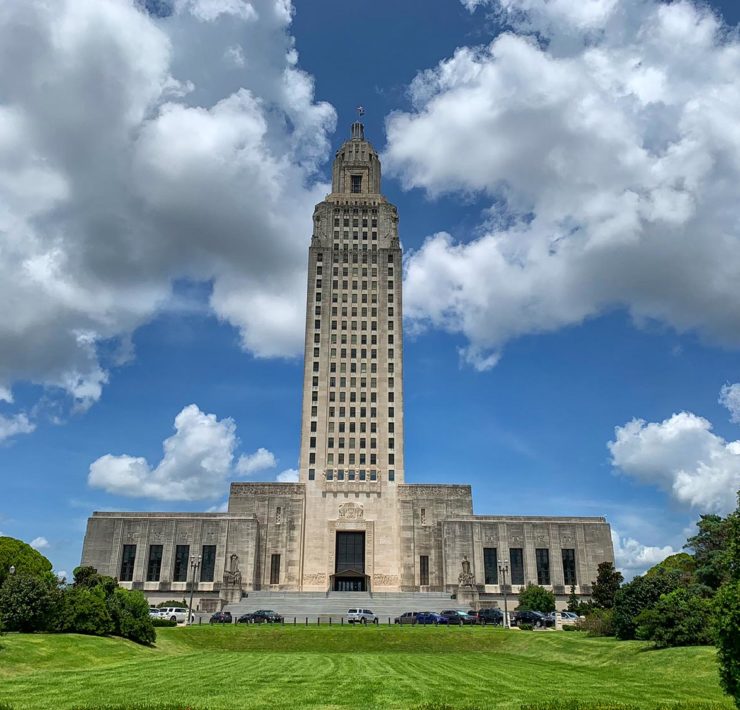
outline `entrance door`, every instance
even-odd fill
[[[355,591],[359,592],[366,591],[365,570],[365,531],[337,531],[336,536],[336,543],[334,587],[334,591]]]

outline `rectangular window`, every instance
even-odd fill
[[[271,554],[270,580],[270,584],[275,585],[279,584],[280,574],[280,554]]]
[[[524,585],[524,579],[523,548],[510,548],[510,555],[511,583],[513,585]]]
[[[311,481],[315,480],[315,469],[309,469],[308,472],[308,479]]]
[[[562,557],[564,577],[564,584],[569,587],[577,585],[575,550],[573,549],[562,549]]]
[[[362,184],[362,175],[351,175],[351,193],[360,193]]]
[[[126,544],[123,547],[120,574],[120,581],[133,581],[134,566],[136,554],[136,545]]]
[[[187,582],[188,566],[190,550],[189,545],[176,545],[175,552],[173,582]]]
[[[429,556],[425,555],[420,555],[420,585],[429,585]]]
[[[163,546],[161,545],[150,545],[149,550],[149,557],[148,561],[146,581],[159,581],[160,577],[163,551]]]
[[[545,548],[538,548],[535,550],[536,556],[537,580],[539,585],[550,585],[550,572],[549,549]]]
[[[388,473],[388,478],[389,482],[394,482],[395,480],[395,474],[394,470],[389,470]]]
[[[202,545],[202,557],[200,579],[201,582],[213,582],[214,580],[216,553],[216,545]]]
[[[498,584],[498,569],[497,548],[484,548],[484,583],[494,585]]]

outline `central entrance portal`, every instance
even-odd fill
[[[363,592],[367,590],[365,570],[365,531],[337,531],[336,536],[336,559],[333,591]]]

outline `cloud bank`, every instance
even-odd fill
[[[434,68],[421,72],[409,87],[413,108],[387,117],[386,171],[399,177],[407,188],[420,187],[433,197],[450,193],[481,197],[490,204],[475,235],[436,233],[406,259],[405,314],[417,328],[436,327],[465,336],[464,357],[481,370],[495,364],[507,342],[519,336],[556,330],[615,309],[626,309],[637,324],[656,320],[681,332],[696,331],[709,341],[740,345],[740,206],[735,189],[740,179],[740,42],[706,6],[683,0],[668,4],[651,0],[596,0],[578,3],[561,0],[466,0],[468,8],[485,5],[510,28],[484,47],[462,47]]]
[[[5,305],[0,325],[0,399],[11,400],[13,382],[28,381],[63,390],[81,409],[96,401],[109,377],[110,362],[101,355],[101,344],[122,343],[171,302],[173,281],[187,278],[212,284],[210,307],[215,315],[239,329],[243,347],[260,357],[291,356],[301,353],[305,258],[313,206],[327,190],[315,180],[327,153],[336,115],[329,104],[314,101],[313,78],[299,69],[290,27],[292,7],[288,0],[183,0],[155,3],[130,0],[31,0],[1,4],[0,23],[0,299]],[[129,476],[142,471],[140,463],[128,462]],[[156,4],[164,18],[145,12]]]

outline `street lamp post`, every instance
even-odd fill
[[[188,620],[187,625],[191,625],[193,622],[193,596],[195,584],[196,574],[201,562],[201,555],[193,555],[190,557],[191,579],[190,600],[188,612]]]
[[[499,564],[499,571],[502,581],[502,589],[504,597],[504,628],[510,628],[509,622],[508,611],[507,591],[506,576],[508,572],[508,563],[504,561]]]

